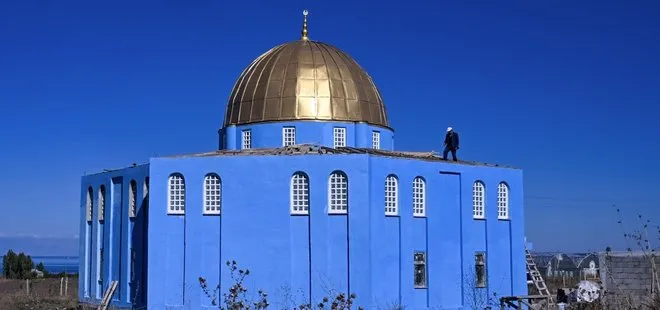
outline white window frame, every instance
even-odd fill
[[[241,139],[242,143],[242,149],[251,149],[251,144],[252,146],[251,139],[251,130],[249,129],[245,129],[247,130],[242,130],[242,135]]]
[[[204,178],[204,189],[203,202],[204,200],[203,213],[205,215],[220,215],[222,207],[222,181],[219,175],[212,173],[208,173]]]
[[[384,194],[385,204],[385,216],[399,216],[398,201],[398,180],[396,176],[391,174],[386,177],[385,182],[385,190]]]
[[[106,192],[104,184],[99,187],[98,194],[98,199],[97,203],[98,209],[98,221],[104,221],[105,200],[105,198]]]
[[[413,179],[413,217],[426,217],[426,198],[425,200],[426,192],[426,184],[425,180],[420,176],[418,176]]]
[[[87,190],[86,197],[86,218],[87,222],[91,222],[93,219],[93,189],[90,185]]]
[[[509,185],[504,182],[500,182],[498,185],[498,219],[503,220],[509,220]]]
[[[330,175],[328,185],[328,214],[348,214],[348,179],[346,174],[340,171],[335,171]]]
[[[473,219],[485,219],[485,199],[486,195],[485,184],[481,181],[475,181],[473,184],[472,197],[473,195]]]
[[[137,211],[137,183],[134,179],[129,182],[129,218],[133,218],[136,217]]]
[[[168,177],[167,198],[167,214],[172,215],[184,215],[185,213],[186,192],[185,187],[185,179],[182,174],[178,173],[173,173]]]
[[[305,174],[301,172],[297,172],[292,175],[290,182],[290,213],[293,215],[309,215],[309,177]]]
[[[295,127],[290,127],[286,126],[288,127],[283,127],[282,132],[282,146],[284,147],[297,144],[296,143],[296,132]]]
[[[380,149],[380,132],[378,131],[372,131],[372,148],[375,149]]]
[[[347,143],[346,142],[347,139],[346,134],[346,128],[344,127],[334,127],[333,130],[333,147],[335,148],[342,147],[346,147]]]

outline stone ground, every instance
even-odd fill
[[[47,278],[45,279],[38,279],[30,280],[30,295],[27,295],[26,284],[26,280],[0,279],[0,310],[24,310],[33,309],[46,310],[55,309],[59,310],[70,309],[76,309],[77,305],[77,298],[78,278],[69,278],[67,296],[59,296],[60,288],[60,278]]]

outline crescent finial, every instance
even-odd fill
[[[302,34],[301,39],[302,40],[308,40],[308,36],[307,21],[307,16],[309,13],[307,9],[303,10],[303,14],[304,18],[303,23],[303,28],[301,34]]]

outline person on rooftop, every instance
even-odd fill
[[[448,127],[446,133],[445,139],[444,142],[445,148],[443,152],[443,160],[447,160],[448,152],[451,151],[453,159],[453,161],[457,161],[457,157],[456,153],[459,148],[459,138],[458,133],[455,132],[452,127]]]

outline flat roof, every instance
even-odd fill
[[[218,150],[210,152],[164,156],[159,158],[179,158],[202,157],[233,156],[261,156],[266,155],[279,156],[302,155],[324,155],[355,154],[365,154],[384,157],[397,158],[420,160],[477,166],[483,166],[516,169],[520,169],[515,167],[481,162],[460,160],[456,162],[452,161],[450,155],[447,160],[443,160],[442,154],[435,152],[390,151],[386,150],[367,148],[343,147],[334,148],[312,144],[301,144],[277,148],[261,148],[234,150]]]
[[[150,164],[147,162],[143,163],[139,163],[141,164],[133,163],[129,166],[125,166],[118,168],[104,168],[103,170],[89,173],[85,172],[83,176],[89,176],[106,173],[110,173],[130,168],[135,168]]]

